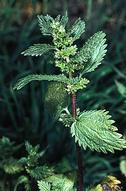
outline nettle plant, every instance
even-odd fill
[[[42,35],[48,36],[52,37],[52,44],[35,44],[27,49],[22,54],[26,56],[41,56],[46,53],[50,51],[53,53],[55,61],[54,65],[59,68],[61,74],[57,75],[52,75],[32,74],[25,77],[19,80],[14,86],[14,90],[19,90],[32,81],[43,81],[45,80],[50,81],[59,82],[63,84],[65,90],[71,98],[71,108],[63,108],[60,116],[59,120],[63,122],[64,126],[70,129],[71,136],[75,139],[77,153],[78,175],[78,191],[84,190],[83,179],[83,167],[81,151],[81,147],[85,150],[88,148],[94,151],[101,152],[105,153],[110,152],[114,153],[114,150],[121,150],[126,147],[126,141],[122,137],[122,135],[117,132],[118,129],[114,125],[114,120],[111,119],[111,116],[108,111],[104,110],[93,110],[80,112],[79,108],[78,108],[76,103],[77,95],[78,91],[84,89],[90,81],[84,77],[86,73],[92,72],[100,65],[106,53],[106,37],[105,33],[101,31],[96,33],[88,39],[86,43],[80,48],[77,47],[76,42],[81,36],[85,30],[85,22],[79,18],[75,22],[70,29],[67,28],[68,18],[67,13],[63,16],[58,15],[55,19],[48,15],[44,16],[42,15],[38,16],[38,20],[40,28]],[[51,190],[51,186],[49,186],[49,189],[43,189],[46,190]]]

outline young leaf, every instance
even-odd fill
[[[51,189],[51,185],[50,184],[46,182],[41,180],[42,181],[38,181],[38,185],[39,191],[50,191]]]
[[[48,75],[36,74],[33,74],[29,75],[19,80],[15,85],[13,89],[16,90],[18,90],[22,88],[26,85],[32,81],[55,81],[59,82],[66,83],[69,81],[67,77],[63,75]]]
[[[65,27],[68,22],[68,16],[67,11],[64,16],[61,17],[60,23]]]
[[[39,17],[38,15],[38,20],[41,32],[43,35],[51,35],[52,31],[51,24],[54,20],[51,16],[47,15],[46,16],[40,15]]]
[[[72,27],[70,31],[70,34],[74,39],[75,40],[79,39],[82,34],[84,33],[85,29],[85,22],[83,21],[79,18],[80,19],[76,20]]]
[[[100,110],[96,111],[87,111],[82,113],[73,124],[72,123],[71,130],[72,136],[75,136],[75,141],[79,143],[80,146],[84,146],[83,147],[85,150],[88,146],[91,150],[97,150],[95,151],[107,153],[107,151],[112,152],[114,152],[114,150],[121,150],[124,148],[126,148],[126,141],[120,137],[122,137],[122,135],[116,132],[117,130],[117,128],[113,125],[114,121],[111,118],[107,111],[103,110]]]
[[[22,54],[25,56],[41,56],[46,53],[49,52],[49,51],[54,49],[54,46],[52,46],[48,44],[33,44],[35,45],[31,46],[26,50],[21,53]]]
[[[105,44],[106,40],[105,36],[107,35],[101,31],[96,33],[91,37],[89,39],[77,54],[74,59],[77,63],[80,63],[84,65],[83,73],[85,73],[93,71],[100,65],[102,60],[103,60],[104,57],[106,52],[107,52],[106,47],[107,45]]]

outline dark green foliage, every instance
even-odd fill
[[[27,141],[25,145],[26,147],[27,155],[18,159],[12,157],[14,156],[8,156],[8,159],[5,159],[3,165],[1,167],[5,172],[6,173],[10,175],[18,175],[18,177],[16,183],[14,187],[14,191],[15,191],[23,184],[26,191],[30,191],[31,189],[31,178],[37,181],[40,180],[42,181],[38,182],[39,188],[40,190],[40,184],[42,187],[42,182],[46,181],[47,184],[51,183],[52,187],[54,187],[50,190],[53,190],[58,189],[62,187],[63,190],[70,186],[72,189],[73,185],[73,181],[72,183],[69,179],[62,175],[55,175],[55,173],[53,167],[50,167],[46,165],[40,165],[39,159],[43,157],[44,153],[43,151],[41,152],[39,151],[39,147],[38,145],[34,147],[30,144]],[[8,139],[4,137],[0,140],[3,142],[8,142],[10,146],[12,144],[9,139]],[[1,146],[1,150],[4,149],[5,146],[4,145],[2,149],[2,143]]]
[[[10,158],[6,161],[5,159],[5,164],[3,166],[4,171],[9,174],[15,174],[19,173],[24,170],[22,164],[20,163],[21,162],[14,158]]]
[[[32,168],[29,172],[30,176],[37,180],[40,180],[48,178],[50,175],[51,177],[54,172],[54,169],[53,168],[49,168],[49,167],[45,165],[46,166],[38,166],[33,169]]]
[[[22,165],[12,156],[14,155],[16,151],[18,151],[21,146],[22,145],[17,146],[16,144],[15,146],[15,143],[10,141],[9,138],[5,137],[2,137],[0,140],[0,169],[4,170],[6,173],[10,174],[14,174],[22,171],[23,170]]]
[[[0,140],[0,159],[6,159],[16,152],[21,146],[19,146],[15,145],[15,142],[11,142],[9,138],[5,137],[2,137]]]
[[[28,154],[29,155],[25,158],[24,157],[23,160],[25,159],[25,162],[27,165],[28,169],[33,167],[37,165],[38,163],[39,158],[43,156],[42,155],[45,153],[43,152],[39,152],[39,145],[38,145],[34,147],[30,144],[27,142],[26,142],[25,146],[26,144],[26,150]]]

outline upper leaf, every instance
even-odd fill
[[[47,81],[55,81],[64,83],[68,83],[69,81],[69,80],[66,76],[62,75],[48,75],[36,74],[33,74],[29,75],[19,80],[18,81],[15,85],[13,89],[16,90],[18,90],[22,88],[26,85],[32,81],[36,81],[34,80],[40,81],[44,81],[42,80]]]
[[[126,141],[120,137],[122,137],[122,135],[116,132],[117,130],[118,129],[114,126],[113,125],[114,122],[111,118],[107,111],[103,110],[99,110],[97,111],[91,111],[83,112],[72,125],[71,128],[72,137],[73,136],[75,136],[75,141],[79,143],[80,146],[84,146],[83,147],[85,150],[88,146],[91,150],[95,150],[99,152],[101,151],[105,153],[107,153],[107,151],[112,152],[114,152],[114,150],[121,150],[124,148],[126,148]]]
[[[54,21],[60,23],[60,26],[61,24],[64,28],[68,22],[68,16],[67,11],[66,11],[65,15],[61,16],[62,15],[58,15],[54,20],[56,20]]]
[[[74,59],[74,61],[78,63],[82,63],[84,66],[83,73],[85,73],[93,71],[101,64],[101,60],[102,61],[104,57],[106,52],[107,52],[106,48],[107,44],[105,44],[106,40],[105,36],[107,35],[101,31],[96,33],[93,36],[88,39],[90,40],[88,40],[77,54]]]
[[[25,56],[41,56],[46,53],[49,52],[49,51],[54,49],[54,46],[52,46],[48,44],[33,44],[35,45],[31,46],[26,50],[21,53]]]
[[[64,27],[65,27],[68,22],[68,15],[66,11],[65,15],[62,16],[60,22]]]
[[[38,16],[38,20],[41,32],[43,35],[51,35],[52,31],[51,25],[54,20],[51,16],[47,15],[46,16],[40,15]]]
[[[74,39],[75,40],[79,39],[82,34],[84,33],[85,29],[85,22],[83,21],[79,18],[78,18],[73,25],[70,31],[70,34]]]

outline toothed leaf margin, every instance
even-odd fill
[[[87,147],[94,151],[95,150],[98,152],[102,152],[107,153],[108,151],[114,153],[114,150],[121,150],[124,148],[126,148],[126,142],[123,138],[122,140],[122,135],[116,132],[117,130],[117,128],[113,125],[114,121],[111,118],[107,111],[103,110],[100,110],[96,111],[86,111],[82,113],[72,125],[71,128],[71,133],[75,138],[75,142],[78,142],[80,146],[82,146],[85,150]]]

